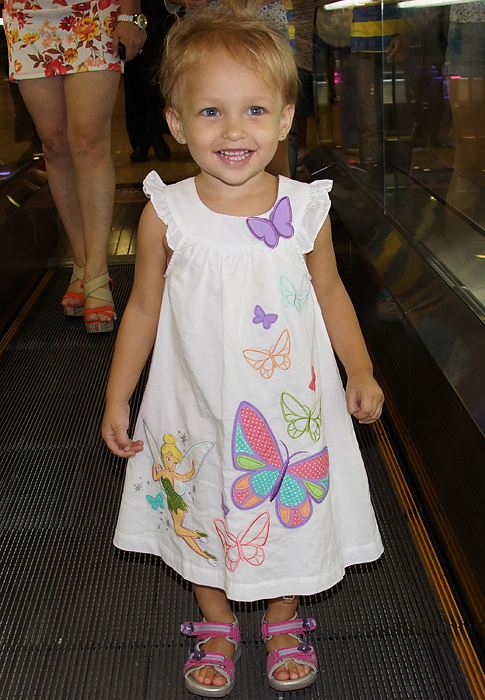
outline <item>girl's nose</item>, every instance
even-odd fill
[[[224,124],[223,137],[228,139],[232,141],[236,141],[245,138],[247,134],[246,133],[243,122],[240,118],[228,118]]]

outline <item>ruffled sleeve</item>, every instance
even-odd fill
[[[150,200],[154,208],[157,215],[167,226],[166,240],[170,248],[174,250],[180,236],[172,215],[167,196],[167,186],[155,171],[151,171],[146,177],[143,183],[143,189],[145,194]]]
[[[312,252],[315,240],[320,230],[328,215],[331,205],[329,194],[333,185],[333,181],[329,180],[318,180],[310,183],[310,193],[302,220],[301,227],[298,233],[298,240],[301,251],[304,254]]]

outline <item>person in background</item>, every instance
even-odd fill
[[[484,161],[485,153],[485,1],[479,0],[472,3],[460,3],[450,7],[448,42],[446,53],[445,74],[447,79],[450,100],[455,150],[453,174],[447,191],[447,203],[483,227],[485,223],[483,209],[479,207],[481,196],[485,189]],[[451,221],[447,227],[449,239],[453,239],[453,225]]]
[[[338,98],[340,133],[343,150],[351,153],[357,152],[358,142],[357,108],[355,87],[351,63],[351,34],[352,8],[326,11],[325,6],[331,0],[316,0],[316,48],[319,64],[325,65],[328,56],[331,60],[333,69],[338,78],[336,82],[336,90]]]
[[[421,28],[427,24],[428,16],[424,12],[419,14],[402,10],[394,0],[387,0],[382,3],[378,1],[354,7],[351,28],[351,60],[357,99],[360,164],[369,173],[371,184],[381,187],[385,177],[386,164],[390,163],[407,175],[411,164],[413,144],[412,140],[418,79],[416,56],[409,50],[420,46],[419,33]],[[384,101],[383,86],[389,88],[390,94]],[[386,111],[385,134],[384,129],[383,106],[384,102]],[[384,135],[387,139],[384,155]]]
[[[111,118],[123,65],[119,55],[120,41],[124,46],[126,60],[132,60],[146,41],[145,18],[140,13],[139,0],[103,0],[75,3],[70,0],[47,0],[41,4],[23,0],[6,0],[3,13],[9,53],[10,79],[18,82],[22,96],[34,122],[42,142],[50,190],[73,250],[74,266],[70,283],[62,301],[64,314],[83,317],[88,333],[111,331],[116,317],[107,268],[107,243],[111,225],[115,188],[114,166],[111,157]]]
[[[173,21],[173,16],[166,8],[162,0],[141,0],[141,10],[148,20],[147,39],[142,52],[125,65],[124,79],[126,127],[132,149],[131,158],[132,162],[146,162],[151,145],[157,159],[162,162],[170,159],[171,151],[162,134],[170,133],[163,115],[163,104],[155,76],[162,54],[165,36]]]

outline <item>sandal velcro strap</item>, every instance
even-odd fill
[[[205,622],[186,622],[181,625],[181,633],[188,636],[197,636],[197,640],[216,637],[224,637],[239,643],[240,641],[240,630],[238,624],[209,622],[203,621]]]
[[[219,672],[226,677],[228,681],[232,681],[234,679],[235,671],[235,665],[233,661],[226,656],[219,653],[205,652],[201,649],[195,649],[190,655],[188,660],[184,667],[183,672],[184,676],[186,676],[198,668],[205,666],[213,666]]]
[[[279,622],[269,623],[263,620],[261,624],[261,633],[264,641],[275,635],[286,634],[303,634],[316,628],[316,622],[314,618],[302,618],[304,619],[295,618],[295,619]]]
[[[270,653],[267,658],[267,671],[269,677],[275,671],[277,667],[291,660],[300,664],[309,666],[316,671],[318,668],[318,663],[315,652],[312,646],[304,642],[295,647],[278,649]]]

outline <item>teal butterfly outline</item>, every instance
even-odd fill
[[[294,306],[297,312],[300,313],[303,306],[306,302],[309,294],[309,290],[297,290],[289,278],[285,276],[280,276],[280,290],[282,297],[282,303],[285,308],[289,308]]]

